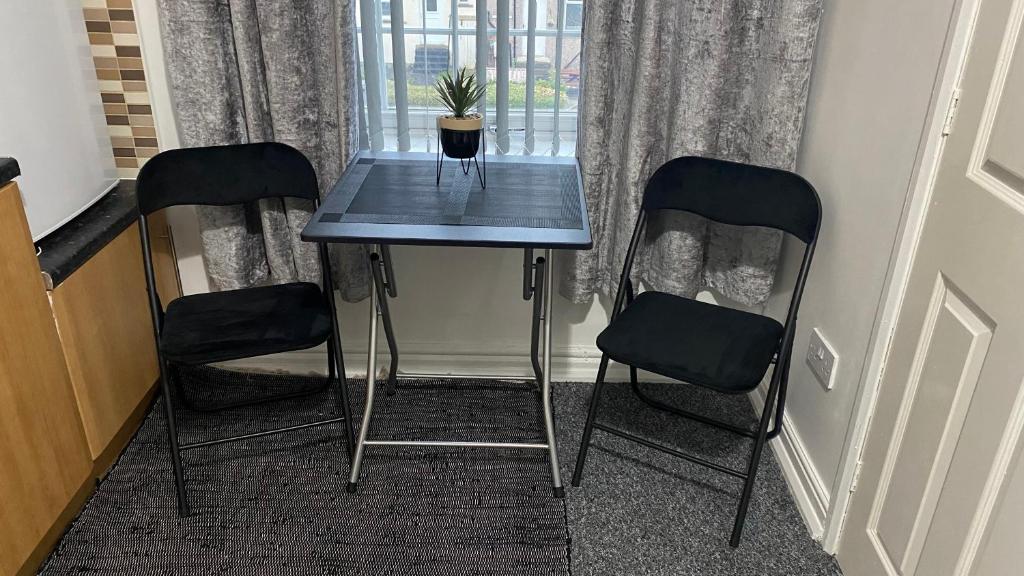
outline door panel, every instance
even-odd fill
[[[894,573],[912,573],[927,533],[914,528],[931,525],[943,479],[948,473],[952,458],[978,379],[993,329],[991,321],[971,305],[948,280],[940,276],[937,280],[912,368],[910,381],[897,418],[897,425],[882,476],[869,527],[875,547]]]
[[[1024,574],[1024,532],[1020,520],[1024,511],[1024,477],[1020,458],[1024,421],[1024,107],[1024,34],[1024,0],[981,0],[962,81],[960,114],[946,145],[892,341],[865,450],[860,485],[852,500],[838,556],[846,576],[1008,574]]]

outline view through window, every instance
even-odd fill
[[[583,0],[359,0],[357,12],[361,87],[361,144],[373,150],[435,151],[437,146],[436,117],[445,110],[435,97],[433,83],[441,73],[465,66],[488,83],[486,103],[479,111],[484,114],[488,154],[575,155],[577,106],[580,86],[580,59]]]

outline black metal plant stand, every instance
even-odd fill
[[[480,145],[477,155],[467,159],[459,159],[460,165],[464,175],[468,175],[472,164],[476,166],[476,172],[482,188],[486,189],[486,135],[483,127],[480,130]],[[442,146],[440,129],[437,130],[437,160],[436,183],[439,187],[445,153]],[[478,155],[483,158],[483,169],[481,170],[480,162],[476,160]]]

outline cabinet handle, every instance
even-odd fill
[[[166,234],[159,237],[168,240],[169,247],[173,262],[173,269],[179,296],[183,295],[183,291],[180,274],[178,266],[178,261],[172,228],[169,224],[166,228]]]

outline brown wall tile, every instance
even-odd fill
[[[94,66],[98,69],[118,69],[118,58],[97,57],[93,57]]]
[[[130,115],[130,121],[131,125],[136,126],[154,126],[154,120],[152,115]]]
[[[111,27],[109,21],[86,21],[86,30],[89,32],[107,33],[111,32]]]
[[[118,57],[133,58],[141,58],[141,48],[138,46],[116,46],[115,49]]]
[[[110,21],[135,21],[133,10],[115,9],[109,9]]]
[[[124,115],[128,113],[128,107],[124,104],[119,104],[114,103],[110,104],[104,104],[104,110],[105,114],[110,115]]]
[[[109,33],[89,33],[88,35],[90,44],[103,45],[113,45],[113,35]]]
[[[119,57],[117,60],[120,69],[132,69],[139,70],[143,69],[143,62],[141,58],[123,57]]]
[[[120,34],[133,34],[137,33],[137,27],[135,21],[115,21],[111,23],[111,31]]]
[[[109,21],[109,16],[106,9],[98,8],[83,8],[83,16],[86,21]]]
[[[146,78],[133,8],[133,0],[105,0],[106,8],[96,8],[96,0],[83,0],[83,16],[89,36],[97,77],[100,81],[102,101],[119,176],[123,178],[131,178],[137,175],[139,167],[160,151],[151,107],[148,101]],[[126,104],[126,93],[131,93],[134,104]]]

